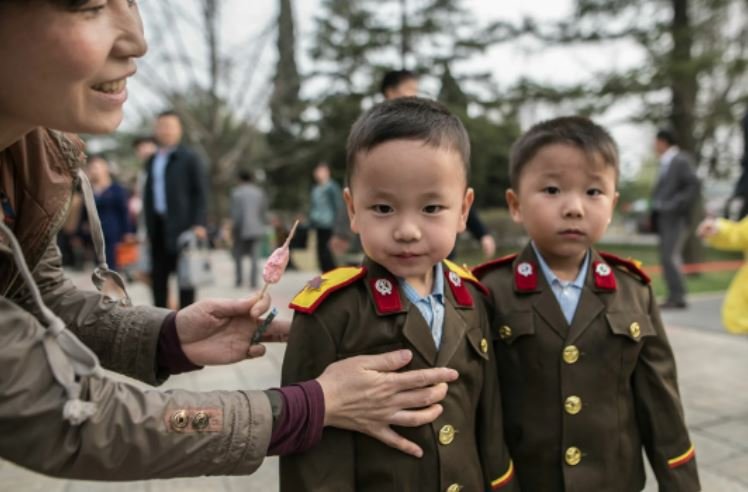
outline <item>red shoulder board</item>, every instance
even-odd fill
[[[486,262],[473,268],[472,272],[475,277],[479,278],[496,268],[500,266],[508,264],[514,261],[514,260],[518,255],[515,253]]]
[[[327,272],[310,280],[300,292],[294,297],[289,306],[291,309],[305,313],[313,313],[322,302],[332,293],[356,281],[364,276],[367,271],[365,267],[342,267]]]
[[[613,265],[621,267],[638,277],[645,284],[649,284],[651,281],[650,277],[642,270],[635,260],[625,259],[609,253],[603,252],[599,252],[600,256],[604,258],[608,262]]]

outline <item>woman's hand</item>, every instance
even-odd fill
[[[179,311],[176,318],[176,328],[184,353],[194,365],[219,365],[232,363],[264,355],[265,347],[259,344],[251,345],[251,339],[261,321],[259,317],[270,307],[271,299],[269,294],[260,299],[255,296],[247,299],[209,299],[200,301]],[[288,321],[275,320],[263,335],[263,341],[286,341],[290,325]]]
[[[413,354],[406,349],[379,355],[359,356],[339,361],[330,365],[317,380],[322,387],[325,400],[325,425],[361,432],[377,439],[392,447],[414,456],[421,457],[423,453],[420,447],[393,431],[390,425],[415,427],[432,422],[442,413],[442,407],[438,403],[447,395],[447,382],[457,380],[458,374],[455,370],[447,368],[432,368],[398,373],[394,372],[409,363]]]

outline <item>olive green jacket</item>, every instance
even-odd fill
[[[318,376],[331,362],[356,355],[381,353],[396,349],[409,348],[415,355],[407,370],[443,366],[456,369],[461,377],[450,385],[446,398],[441,403],[445,411],[432,423],[414,428],[395,428],[397,432],[421,446],[425,455],[418,459],[399,452],[366,435],[335,429],[326,430],[319,445],[304,453],[280,458],[281,492],[450,491],[515,490],[516,481],[512,480],[512,466],[502,435],[500,397],[486,314],[480,290],[445,266],[445,315],[441,345],[438,351],[428,325],[416,307],[410,303],[393,276],[381,266],[367,259],[363,268],[350,267],[329,272],[309,283],[291,306],[296,309],[282,371],[282,384],[287,385]],[[352,270],[355,274],[340,276],[335,272]],[[299,300],[305,296],[308,302],[302,306]]]
[[[94,413],[77,426],[63,418],[63,407],[70,397],[53,373],[53,364],[42,341],[48,330],[22,276],[22,267],[13,258],[9,239],[0,233],[0,365],[3,369],[0,387],[0,457],[33,470],[54,476],[96,480],[131,480],[217,474],[249,474],[260,465],[268,447],[272,425],[269,401],[262,391],[206,392],[140,390],[132,385],[96,375],[81,377],[79,400],[96,405]],[[160,329],[168,311],[150,307],[124,307],[98,293],[79,290],[64,276],[54,238],[65,221],[82,155],[79,141],[39,128],[0,153],[0,187],[9,198],[16,216],[12,229],[45,304],[97,355],[104,367],[150,384],[160,384],[167,376],[157,370],[156,351]]]
[[[646,452],[659,484],[659,490],[665,492],[688,492],[700,490],[694,451],[686,427],[678,389],[674,356],[661,321],[656,301],[645,275],[629,262],[593,251],[585,284],[570,327],[540,267],[532,247],[528,245],[516,258],[508,257],[477,268],[473,271],[490,291],[491,323],[503,396],[505,436],[523,492],[632,492],[643,490],[645,478],[642,450]]]

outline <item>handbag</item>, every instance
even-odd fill
[[[180,252],[177,267],[177,277],[179,288],[184,289],[203,287],[213,285],[214,281],[214,277],[207,240],[199,240],[193,232],[189,230],[184,232],[178,237],[177,244]]]

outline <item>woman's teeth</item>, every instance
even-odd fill
[[[92,88],[97,91],[105,93],[113,94],[121,92],[125,88],[126,84],[126,79],[121,79],[116,81],[111,82],[107,82],[93,86]]]

